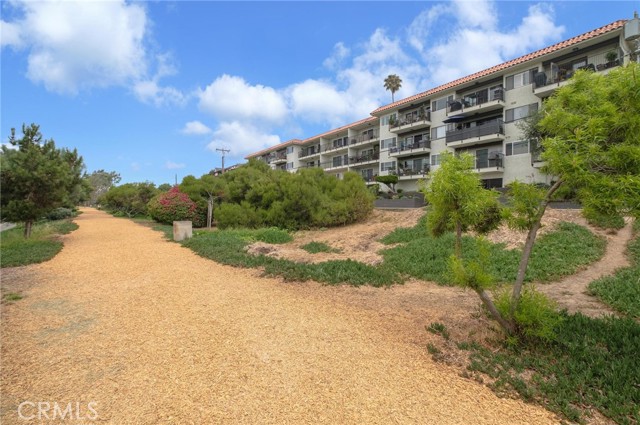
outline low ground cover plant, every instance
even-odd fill
[[[331,247],[325,243],[313,241],[300,247],[302,249],[312,254],[321,253],[339,253],[340,250]]]
[[[1,267],[10,267],[21,266],[44,262],[54,257],[62,248],[63,244],[58,237],[77,229],[78,225],[67,219],[63,220],[49,221],[42,221],[33,225],[30,238],[26,239],[23,237],[24,229],[21,225],[9,230],[2,232],[0,247],[0,263]]]

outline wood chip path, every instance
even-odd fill
[[[559,422],[551,413],[520,401],[496,397],[486,386],[459,377],[453,369],[432,362],[425,346],[411,342],[427,334],[399,311],[396,315],[341,302],[337,296],[352,290],[307,283],[287,284],[275,279],[260,278],[255,270],[232,269],[198,257],[186,248],[163,240],[161,234],[124,219],[117,219],[89,208],[77,219],[80,229],[65,237],[64,251],[45,264],[3,271],[3,283],[23,291],[24,299],[2,307],[2,390],[0,418],[1,424],[27,424],[16,415],[20,402],[80,403],[80,408],[93,401],[99,417],[96,423],[137,424],[552,424]],[[366,288],[360,294],[374,299],[376,304],[384,305],[386,297],[394,298],[394,290]]]

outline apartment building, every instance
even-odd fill
[[[523,138],[519,123],[539,109],[546,98],[559,88],[568,83],[575,70],[584,69],[604,73],[631,60],[637,60],[640,21],[636,15],[631,21],[621,20],[515,59],[378,108],[367,118],[304,140],[291,140],[248,156],[263,160],[275,168],[291,171],[307,167],[320,167],[339,178],[347,171],[356,171],[369,183],[375,182],[375,176],[394,174],[399,178],[398,189],[417,190],[419,180],[438,167],[442,151],[471,153],[475,158],[475,168],[487,188],[499,188],[515,180],[549,183],[551,177],[541,172],[539,156],[528,140]]]

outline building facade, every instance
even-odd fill
[[[557,89],[568,83],[575,70],[584,69],[604,73],[631,60],[637,60],[637,40],[640,20],[636,17],[628,21],[618,21],[562,42],[384,106],[374,110],[369,118],[302,140],[292,140],[247,156],[265,161],[274,168],[292,171],[308,167],[320,167],[339,178],[347,171],[358,172],[368,184],[374,182],[377,175],[398,175],[399,182],[396,187],[405,190],[417,190],[419,180],[438,167],[441,154],[446,151],[455,153],[468,152],[475,156],[475,168],[487,188],[499,188],[515,180],[549,183],[551,178],[540,171],[541,163],[529,140],[523,138],[520,123],[540,108],[545,99]]]

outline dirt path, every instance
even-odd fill
[[[424,346],[429,337],[413,312],[417,303],[431,298],[422,282],[385,290],[369,288],[325,287],[313,283],[285,284],[278,280],[258,278],[255,271],[230,268],[198,257],[185,248],[163,241],[160,234],[123,219],[116,219],[94,210],[87,210],[77,219],[80,229],[65,237],[65,249],[49,263],[2,272],[3,285],[23,291],[25,298],[2,308],[2,391],[0,423],[29,423],[18,418],[17,409],[23,401],[73,404],[86,419],[88,402],[93,402],[101,423],[134,424],[292,423],[543,424],[559,423],[548,411],[515,400],[499,399],[487,387],[458,377],[454,370],[432,362]],[[457,291],[460,303],[472,302],[473,297]],[[26,415],[38,413],[36,409],[26,409]],[[417,301],[414,292],[423,294]]]
[[[632,228],[632,223],[627,223],[625,227],[612,235],[593,228],[590,229],[605,238],[607,242],[605,254],[601,259],[574,275],[569,276],[557,282],[537,286],[538,289],[557,301],[561,308],[566,308],[571,314],[579,311],[587,316],[596,317],[607,315],[618,315],[615,311],[602,302],[598,298],[587,293],[589,283],[601,277],[613,274],[617,269],[629,266],[629,260],[626,254],[626,248],[633,235]]]

